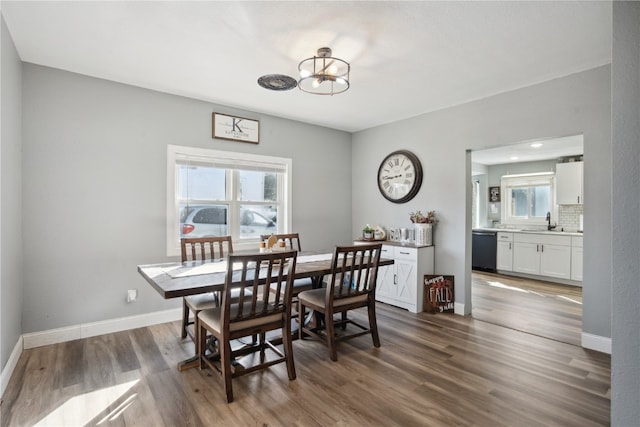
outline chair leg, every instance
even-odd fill
[[[194,312],[194,320],[193,324],[194,328],[194,332],[195,346],[199,349],[202,345],[203,342],[205,347],[205,353],[206,351],[206,328],[204,335],[201,332],[200,327],[200,323],[198,317],[198,312]],[[203,337],[202,339],[200,338]]]
[[[342,330],[346,330],[347,322],[347,312],[345,311],[341,313],[341,320],[342,318],[341,326]]]
[[[183,339],[187,337],[187,329],[189,321],[189,309],[186,302],[186,300],[183,296],[183,316],[182,325],[181,338]]]
[[[304,321],[302,318],[298,326],[298,339],[302,340],[304,338],[304,334],[303,330],[305,325],[304,326]],[[302,302],[302,300],[298,300],[298,313],[304,313],[304,306]]]
[[[370,302],[368,307],[369,327],[370,328],[374,346],[376,347],[380,347],[380,341],[378,332],[376,316],[375,309],[375,302]]]
[[[337,353],[335,331],[333,319],[333,313],[325,312],[324,317],[325,326],[326,340],[328,347],[331,360],[337,361]]]
[[[222,376],[224,383],[225,390],[227,403],[231,403],[233,401],[232,380],[231,352],[230,342],[227,337],[224,342],[220,342],[219,350],[220,352],[220,364]]]
[[[200,362],[200,369],[204,369],[207,367],[204,360],[206,356],[206,340],[199,338],[202,336],[206,336],[207,330],[201,325],[196,331],[196,342],[198,354]]]
[[[292,338],[291,323],[290,319],[286,320],[286,324],[283,330],[283,349],[285,353],[286,364],[288,373],[289,380],[296,380],[296,375],[293,355]]]

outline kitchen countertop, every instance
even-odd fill
[[[577,236],[583,236],[583,233],[572,230],[570,231],[560,231],[563,229],[555,230],[538,230],[528,229],[506,228],[498,228],[482,227],[480,228],[474,228],[473,230],[487,231],[504,232],[512,232],[532,234],[547,234],[554,235]]]
[[[361,238],[356,238],[353,242],[360,243],[381,243],[385,245],[413,248],[420,248],[425,247],[432,246],[434,245],[417,245],[412,242],[406,242],[387,240],[365,240]]]

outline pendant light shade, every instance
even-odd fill
[[[298,68],[300,75],[298,86],[304,92],[321,95],[332,95],[342,93],[349,89],[350,85],[349,80],[350,64],[345,61],[338,58],[332,57],[332,50],[327,47],[323,47],[317,50],[317,56],[306,59],[300,62]]]

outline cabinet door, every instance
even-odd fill
[[[513,271],[530,274],[540,274],[540,258],[538,250],[540,244],[523,242],[513,242]]]
[[[497,241],[497,254],[496,267],[498,270],[511,271],[513,270],[513,243],[509,241]]]
[[[397,290],[396,298],[400,301],[408,303],[412,305],[416,304],[417,272],[417,264],[418,263],[396,258],[395,262],[396,272],[396,292]]]
[[[546,244],[540,246],[540,274],[547,276],[564,279],[570,279],[571,275],[571,247]]]
[[[583,281],[583,247],[572,247],[571,266],[571,280],[579,281]]]
[[[583,204],[583,162],[571,162],[569,163],[562,163],[556,164],[556,192],[557,204],[562,205],[568,205]]]
[[[394,282],[394,265],[386,265],[378,268],[377,278],[376,285],[376,298],[384,302],[388,302],[388,298],[395,298],[396,292],[396,286]]]

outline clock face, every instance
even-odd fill
[[[422,168],[419,159],[412,153],[405,150],[399,150],[388,155],[381,163],[378,172],[378,186],[381,193],[387,200],[396,203],[404,203],[412,199],[418,192],[422,183]]]

